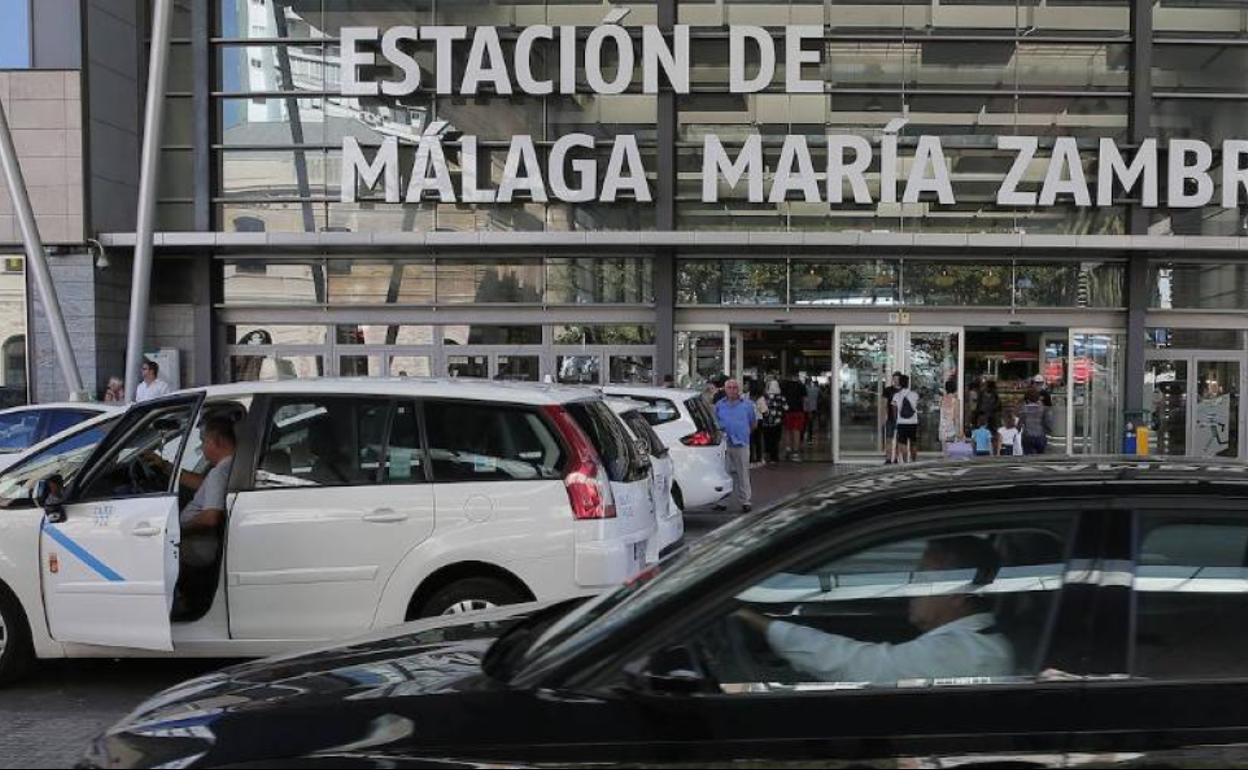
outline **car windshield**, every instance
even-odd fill
[[[629,625],[633,620],[738,559],[748,559],[750,553],[768,548],[776,539],[786,536],[793,525],[800,525],[814,518],[806,506],[797,506],[765,515],[740,518],[707,536],[687,551],[664,561],[638,574],[616,590],[602,595],[579,607],[552,625],[529,649],[523,659],[530,664],[545,659],[555,659],[590,646]]]

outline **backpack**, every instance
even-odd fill
[[[913,391],[905,390],[901,392],[901,404],[899,410],[899,418],[906,420],[913,419],[916,413],[912,399],[910,397]]]
[[[773,427],[780,426],[783,422],[784,414],[787,409],[787,402],[782,396],[776,395],[768,397],[767,402],[768,410],[763,419],[764,426],[769,427]]]

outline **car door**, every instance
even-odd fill
[[[425,453],[420,441],[419,413],[414,403],[385,397],[302,394],[272,397],[258,406],[266,414],[253,480],[236,496],[230,516],[226,563],[231,635],[237,639],[333,639],[365,631],[372,625],[383,588],[402,558],[434,532],[434,498],[426,473]]]
[[[1152,766],[1240,766],[1248,763],[1248,658],[1243,653],[1244,638],[1248,638],[1248,522],[1243,518],[1248,499],[1188,496],[1167,498],[1158,496],[1137,501],[1133,558],[1123,561],[1125,603],[1131,614],[1118,628],[1118,639],[1130,649],[1115,677],[1089,685],[1090,716],[1083,730],[1100,751],[1113,752],[1124,765],[1129,759]]]
[[[900,760],[920,766],[1022,762],[1030,766],[1061,766],[1085,717],[1082,674],[1089,643],[1077,613],[1088,609],[1080,600],[1085,572],[1068,580],[1074,564],[1092,568],[1096,559],[1083,559],[1080,516],[1071,504],[1036,509],[934,511],[920,522],[895,528],[882,521],[862,525],[850,541],[832,537],[824,548],[793,548],[793,556],[764,577],[726,588],[727,599],[706,597],[672,609],[662,628],[636,633],[637,648],[595,684],[568,687],[567,698],[550,697],[552,710],[576,700],[582,736],[543,732],[525,746],[524,761],[557,763],[636,762],[650,766],[761,761],[769,766],[892,766]],[[817,674],[779,656],[769,640],[741,635],[737,611],[749,607],[791,627],[803,626],[834,638],[837,672]],[[914,653],[916,640],[955,633],[956,645],[941,647],[923,641],[925,655]],[[961,608],[957,619],[919,631],[911,623],[929,623],[952,606]],[[993,551],[993,565],[962,558],[968,552]],[[507,761],[506,748],[473,759]],[[885,655],[893,669],[859,663]]]
[[[50,633],[58,641],[165,651],[173,650],[169,615],[178,573],[179,507],[175,471],[202,399],[200,393],[157,400],[131,410],[103,442],[67,490],[62,515],[45,517],[40,542],[40,563],[43,574],[43,594]]]

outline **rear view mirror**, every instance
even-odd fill
[[[32,499],[35,505],[43,509],[49,523],[63,523],[66,519],[64,500],[64,481],[60,475],[56,474],[38,481],[32,491]]]

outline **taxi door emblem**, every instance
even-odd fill
[[[49,570],[51,574],[59,574],[59,558],[56,552],[49,553],[48,562]]]

